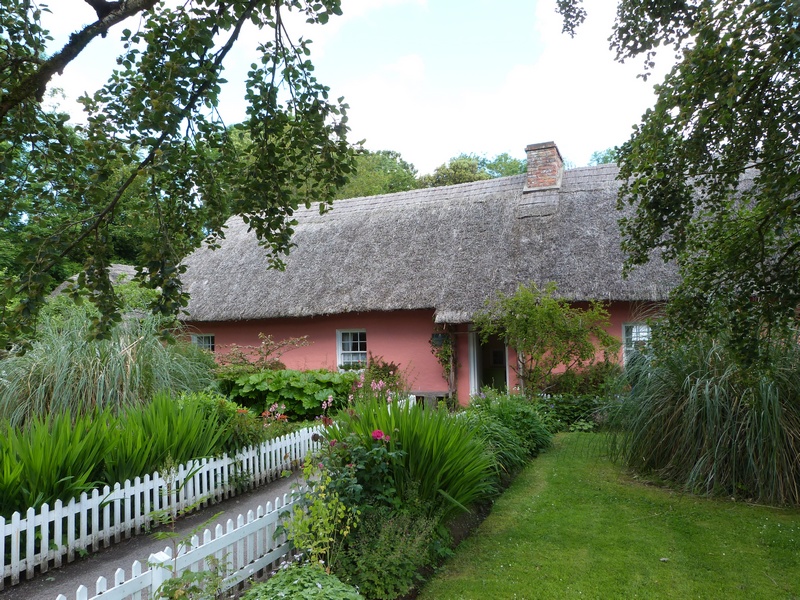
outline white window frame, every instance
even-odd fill
[[[628,361],[632,352],[637,349],[637,345],[643,346],[647,344],[651,338],[652,332],[650,327],[647,323],[641,322],[631,322],[623,324],[622,331],[623,355],[623,362],[625,365]]]
[[[366,329],[344,329],[336,331],[337,337],[336,343],[337,345],[337,366],[341,368],[347,365],[353,365],[359,363],[366,367],[368,354],[367,353],[367,347]],[[364,350],[346,350],[342,347],[345,341],[344,337],[352,334],[364,334],[364,338],[363,342],[364,346]],[[363,361],[352,361],[350,355],[355,354],[363,355]],[[346,343],[353,343],[353,341],[348,339]],[[360,344],[362,340],[355,341]]]
[[[215,352],[215,334],[191,334],[191,343],[203,349],[211,352]]]

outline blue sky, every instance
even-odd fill
[[[665,73],[666,64],[647,83],[636,77],[642,68],[639,60],[621,66],[608,48],[616,1],[586,2],[589,18],[573,40],[561,32],[560,18],[555,12],[555,0],[342,0],[343,15],[320,27],[309,27],[300,20],[289,21],[290,32],[314,39],[312,58],[318,79],[350,104],[351,140],[365,140],[366,148],[396,150],[423,174],[461,152],[494,155],[505,151],[522,159],[526,144],[554,140],[565,158],[578,166],[586,164],[591,153],[623,142],[645,109],[653,103],[652,85]],[[61,104],[79,119],[73,100],[83,91],[93,91],[108,78],[119,50],[119,27],[97,41],[54,82],[68,96]],[[241,81],[254,56],[252,49],[263,34],[253,30],[244,35],[225,73],[230,83],[224,92],[221,113],[232,124],[244,118]],[[65,41],[69,33],[92,21],[93,12],[82,0],[68,2],[50,3],[54,14],[46,23],[55,34],[54,48]]]

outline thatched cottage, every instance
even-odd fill
[[[231,218],[222,246],[216,252],[203,247],[187,258],[184,281],[190,295],[187,322],[197,343],[221,353],[231,344],[258,345],[261,331],[277,339],[307,335],[312,345],[286,353],[281,360],[290,368],[331,368],[366,359],[368,353],[399,364],[409,376],[413,392],[427,396],[445,396],[449,386],[430,344],[444,328],[454,334],[457,362],[453,383],[462,404],[485,383],[514,385],[515,354],[498,339],[484,344],[471,329],[471,318],[498,289],[511,294],[519,283],[556,281],[559,294],[578,303],[594,299],[608,302],[611,315],[611,333],[629,345],[648,331],[636,317],[639,304],[663,301],[678,279],[673,267],[655,261],[624,279],[616,210],[617,168],[611,165],[565,170],[557,147],[551,142],[527,146],[528,172],[523,175],[429,189],[338,201],[329,213],[322,215],[315,209],[297,211],[295,245],[282,272],[266,269],[265,253],[240,217]]]

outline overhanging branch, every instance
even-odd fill
[[[70,36],[69,40],[61,50],[46,60],[32,73],[23,79],[7,93],[4,97],[0,98],[0,119],[4,118],[13,108],[33,97],[38,102],[42,101],[48,83],[55,74],[63,72],[64,68],[82,52],[95,37],[104,35],[110,27],[124,21],[128,18],[151,8],[156,4],[157,0],[127,0],[120,3],[103,18],[75,33]]]

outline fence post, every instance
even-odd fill
[[[162,584],[172,576],[171,571],[167,565],[171,562],[172,558],[166,551],[163,551],[149,555],[148,563],[152,572],[151,587],[149,597],[156,599],[158,591]]]

